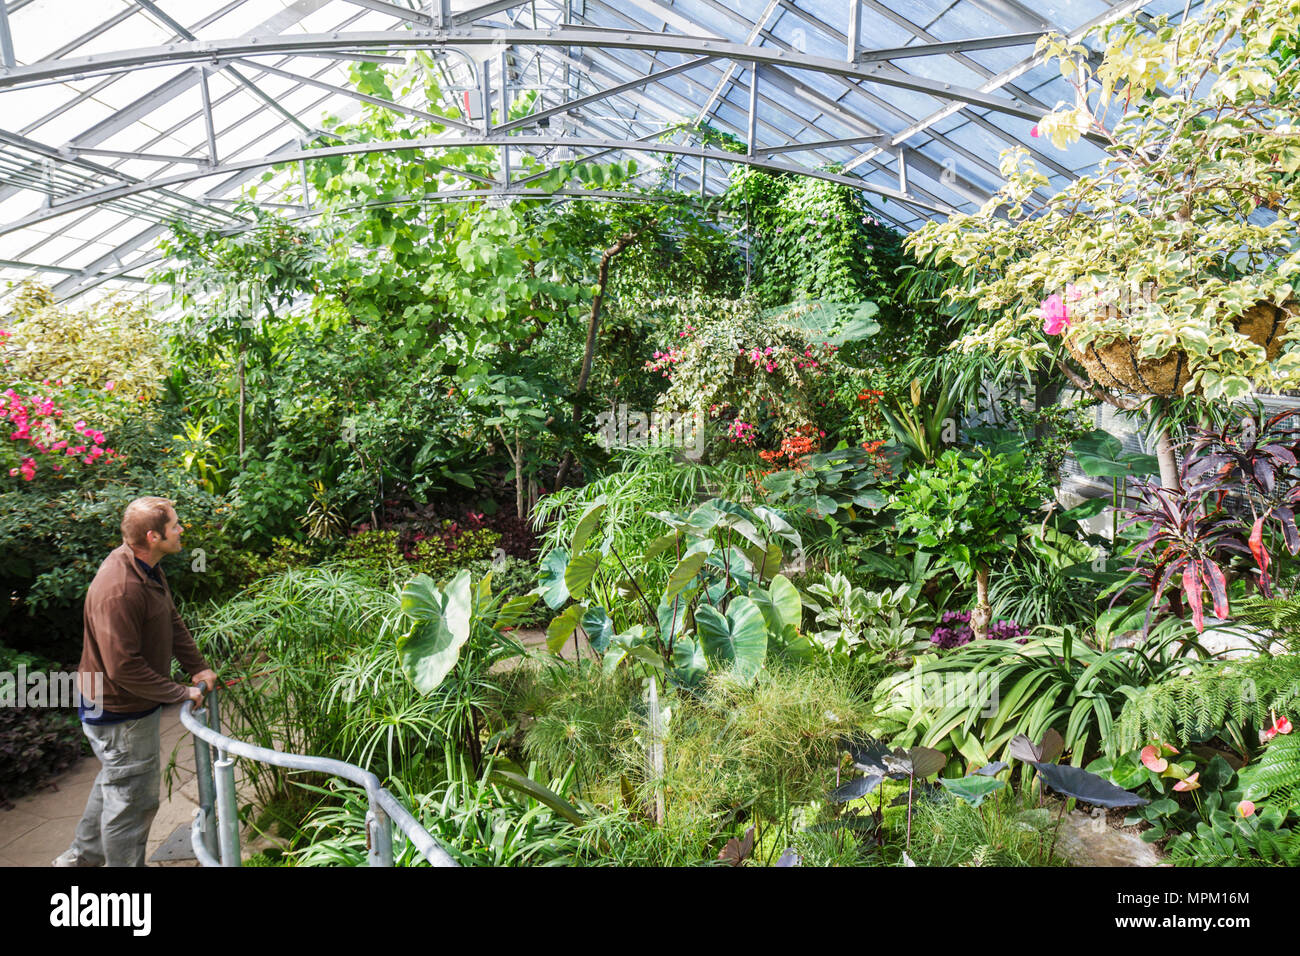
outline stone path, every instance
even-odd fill
[[[99,768],[99,762],[93,757],[84,757],[49,785],[14,801],[12,810],[0,810],[0,866],[49,866],[52,860],[68,848]],[[179,721],[180,704],[163,707],[161,731],[161,757],[164,773],[160,788],[160,807],[151,828],[146,857],[151,857],[178,826],[189,827],[198,804],[192,737]],[[176,760],[171,791],[168,795],[166,769],[174,751]],[[199,866],[195,859],[149,865],[169,866]],[[249,851],[248,844],[244,843],[245,856]],[[241,792],[241,802],[247,799]]]

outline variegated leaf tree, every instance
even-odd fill
[[[969,282],[948,291],[952,299],[974,302],[992,316],[959,343],[1058,367],[1074,385],[1123,409],[1137,408],[1140,396],[1200,395],[1210,401],[1300,387],[1300,305],[1295,287],[1300,270],[1300,0],[1217,0],[1193,17],[1119,21],[1072,44],[1055,35],[1039,41],[1077,93],[1073,103],[1058,105],[1032,132],[1062,149],[1086,136],[1106,149],[1104,161],[1041,205],[1032,204],[1033,193],[1050,185],[1023,148],[1010,149],[1001,160],[1005,184],[977,213],[928,224],[909,239],[914,253],[960,266]],[[1156,442],[1163,485],[1177,488],[1177,470],[1168,428]],[[1084,44],[1097,39],[1097,54]]]

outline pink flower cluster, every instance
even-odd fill
[[[812,370],[819,369],[822,363],[815,357],[812,348],[805,348],[802,358],[785,346],[769,346],[760,350],[756,347],[747,350],[743,348],[738,351],[739,356],[748,360],[756,367],[769,374],[773,373],[779,368],[778,359],[789,352],[794,355],[793,364],[797,370]],[[824,344],[827,354],[823,359],[834,352],[834,347]]]
[[[8,437],[13,442],[25,442],[38,454],[62,458],[71,457],[87,466],[101,459],[111,460],[119,456],[113,449],[104,445],[105,437],[103,432],[88,426],[84,420],[77,421],[72,427],[72,432],[85,440],[78,443],[60,436],[63,430],[60,420],[64,411],[57,407],[53,398],[46,395],[22,395],[10,387],[0,394],[0,421],[9,420],[14,426]],[[10,477],[22,476],[25,481],[34,480],[38,467],[35,456],[27,455],[22,457],[20,466],[9,469]],[[63,471],[63,464],[56,461],[50,465],[52,471]]]
[[[1053,335],[1060,335],[1069,327],[1070,321],[1069,309],[1066,301],[1075,302],[1082,298],[1083,293],[1076,287],[1072,285],[1067,285],[1065,300],[1058,294],[1054,294],[1044,299],[1039,308],[1039,316],[1043,321],[1043,329],[1046,334]]]
[[[729,440],[733,443],[739,442],[748,446],[752,446],[757,438],[757,427],[738,419],[732,421],[728,427]]]
[[[682,361],[686,357],[683,349],[673,348],[666,351],[655,351],[652,359],[644,364],[645,371],[654,372],[660,372],[663,377],[671,380],[673,366]]]

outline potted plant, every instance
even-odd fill
[[[1300,311],[1295,288],[1300,271],[1300,85],[1300,10],[1290,4],[1218,0],[1176,25],[1164,17],[1125,20],[1097,29],[1073,45],[1056,35],[1039,41],[1076,93],[1073,103],[1059,105],[1029,132],[1064,150],[1084,136],[1107,150],[1102,162],[1039,205],[1031,201],[1052,186],[1021,147],[1003,154],[1004,185],[978,212],[928,224],[909,237],[913,253],[958,265],[970,282],[947,290],[951,298],[971,302],[992,315],[962,340],[962,347],[988,349],[1036,364],[1051,361],[1074,386],[1123,410],[1139,407],[1142,396],[1153,395],[1158,418],[1166,398],[1197,393],[1210,400],[1239,398],[1252,391],[1300,388]],[[1156,446],[1164,486],[1178,487],[1177,465],[1167,428],[1162,428]],[[1083,44],[1100,39],[1099,54]]]

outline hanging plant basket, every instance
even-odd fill
[[[1191,377],[1186,353],[1178,348],[1159,358],[1140,358],[1138,338],[1118,339],[1100,344],[1095,342],[1084,348],[1077,346],[1073,335],[1067,335],[1065,343],[1072,356],[1084,367],[1094,382],[1104,388],[1137,395],[1156,395],[1166,397],[1180,394]],[[1253,342],[1264,347],[1270,363],[1280,355],[1283,344],[1281,337],[1287,326],[1288,313],[1300,314],[1300,300],[1290,300],[1281,307],[1268,303],[1259,303],[1234,320],[1234,327]]]

